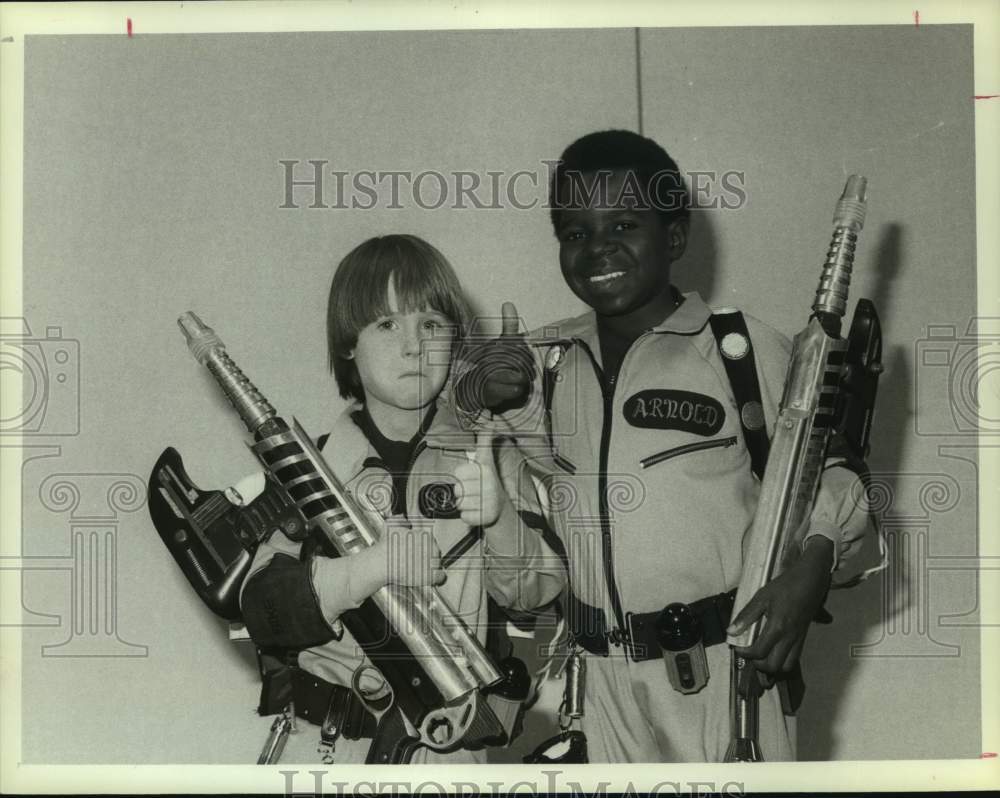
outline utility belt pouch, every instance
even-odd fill
[[[336,742],[339,737],[343,736],[347,739],[360,739],[363,735],[364,726],[366,718],[370,716],[363,704],[350,689],[333,689],[326,714],[321,725],[320,733],[321,741],[328,745]]]
[[[531,678],[523,661],[516,657],[510,656],[498,661],[498,667],[502,675],[501,681],[491,686],[484,691],[486,702],[496,717],[503,732],[494,739],[487,741],[487,745],[509,746],[523,729],[523,720],[525,712],[525,705],[531,689]]]
[[[290,657],[286,652],[257,648],[258,667],[261,679],[261,691],[257,713],[263,716],[276,714],[282,712],[292,699],[292,670],[289,661]]]
[[[321,740],[328,744],[340,737],[351,740],[373,737],[376,729],[376,719],[365,707],[361,699],[356,696],[351,688],[334,684],[296,667],[292,671],[292,692],[295,714],[299,717],[321,727]]]
[[[660,646],[671,686],[680,693],[688,694],[700,691],[707,684],[709,673],[701,621],[688,605],[679,602],[667,605],[658,617],[656,627]]]
[[[665,655],[660,625],[661,620],[668,625],[681,624],[674,632],[666,630],[672,645],[680,645],[686,636],[693,640],[698,637],[703,648],[724,643],[726,639],[725,628],[729,626],[735,590],[707,597],[682,605],[690,612],[672,618],[665,617],[664,613],[671,605],[663,610],[644,613],[626,613],[627,635],[625,642],[629,656],[638,663]],[[690,624],[692,616],[698,624],[699,632],[685,630],[685,624]]]

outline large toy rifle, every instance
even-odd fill
[[[193,355],[214,377],[254,438],[251,449],[265,469],[267,481],[277,484],[297,510],[291,515],[281,508],[257,507],[259,523],[247,524],[215,507],[231,507],[222,494],[209,496],[191,490],[176,453],[168,449],[155,469],[151,494],[164,500],[156,527],[205,603],[222,615],[237,613],[236,596],[258,538],[277,528],[293,531],[302,523],[323,541],[328,556],[349,556],[376,543],[379,533],[343,487],[312,441],[294,418],[290,427],[227,354],[221,339],[194,314],[188,311],[178,321]],[[441,752],[508,742],[516,721],[509,699],[498,692],[505,676],[436,588],[386,585],[359,606],[342,614],[340,619],[388,684],[388,690],[373,696],[361,692],[360,669],[351,685],[379,720],[367,762],[380,764],[407,762],[421,745]],[[227,540],[231,553],[220,552],[219,539]],[[216,529],[214,538],[205,538],[205,528]],[[236,551],[238,539],[247,551]],[[199,509],[189,512],[188,502]],[[205,518],[192,517],[199,510]],[[211,516],[212,524],[201,523]]]
[[[866,207],[866,178],[854,175],[848,179],[834,215],[834,231],[807,326],[795,337],[755,518],[753,522],[733,612],[734,618],[757,592],[798,555],[808,527],[831,436],[835,429],[849,459],[862,461],[867,452],[877,381],[881,368],[881,332],[875,306],[867,299],[858,300],[848,338],[841,338],[841,319],[845,316],[857,235],[863,226]],[[725,761],[758,761],[763,758],[757,742],[757,700],[762,691],[752,664],[734,653],[732,660],[732,741]],[[751,647],[760,633],[760,620],[740,634],[728,637],[730,646]]]

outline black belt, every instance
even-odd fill
[[[642,613],[626,613],[627,630],[608,630],[604,612],[577,599],[575,595],[569,594],[568,622],[578,644],[590,653],[602,656],[609,656],[609,644],[624,646],[632,660],[639,662],[657,658],[662,655],[657,635],[656,623],[661,611]],[[729,625],[736,593],[736,589],[701,599],[688,605],[701,624],[703,635],[703,645],[707,647],[725,642],[727,638],[726,629]]]
[[[609,643],[623,646],[633,661],[640,662],[658,658],[662,653],[655,624],[662,611],[643,613],[626,613],[626,623],[629,628],[626,634],[617,629],[607,630],[604,611],[579,601],[571,592],[568,604],[568,623],[578,644],[590,653],[602,656],[609,656]],[[736,589],[701,599],[687,605],[701,622],[703,634],[703,645],[707,647],[725,642],[736,595]],[[779,686],[784,715],[794,715],[802,701],[805,689],[800,666],[798,661],[791,671],[777,675],[775,681]],[[832,619],[822,607],[817,614],[816,622],[827,623]]]
[[[320,726],[322,736],[334,738],[340,736],[352,740],[374,737],[377,723],[375,716],[366,709],[363,703],[351,689],[344,686],[331,683],[319,677],[293,666],[291,670],[292,695],[296,716]]]

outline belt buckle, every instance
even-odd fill
[[[635,638],[632,627],[632,617],[633,613],[629,612],[625,614],[626,629],[613,628],[607,635],[608,641],[616,646],[621,646],[624,650],[627,656],[636,661],[640,661],[637,655],[645,651],[645,645],[640,645],[637,649],[634,643]]]
[[[637,637],[633,624],[633,617],[637,614],[632,612],[626,612],[625,617],[627,630],[624,636],[623,642],[626,650],[629,656],[633,661],[638,662],[644,661],[647,654],[647,645],[644,643],[636,643]]]

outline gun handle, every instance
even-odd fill
[[[370,748],[366,760],[366,764],[408,764],[420,743],[419,738],[410,736],[408,732],[402,711],[396,705],[384,713],[380,719]]]
[[[837,407],[837,433],[857,460],[863,460],[867,455],[879,377],[883,369],[882,358],[882,335],[879,317],[874,305],[870,300],[862,298],[857,303],[848,338],[848,348],[845,370]]]

